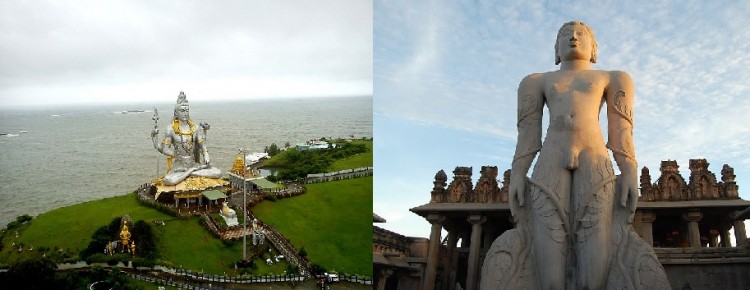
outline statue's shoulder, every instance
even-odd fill
[[[533,88],[542,87],[544,80],[549,72],[544,72],[546,73],[533,73],[528,75],[523,78],[519,84],[519,88]]]
[[[613,70],[615,71],[606,71],[609,76],[611,80],[620,81],[628,81],[632,80],[632,78],[628,72],[617,70]]]
[[[523,83],[526,82],[538,82],[544,79],[546,75],[550,73],[551,72],[545,72],[541,73],[533,73],[528,75],[523,78],[521,82]]]

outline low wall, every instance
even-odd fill
[[[720,289],[747,289],[750,282],[750,250],[743,247],[736,247],[732,248],[696,248],[674,249],[656,248],[657,255],[665,270],[673,289],[690,289],[694,290],[703,289],[715,290]]]

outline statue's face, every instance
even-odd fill
[[[566,25],[561,31],[557,40],[558,54],[561,60],[589,60],[592,58],[593,46],[594,41],[585,26],[578,24],[574,24],[570,25]]]
[[[189,106],[185,105],[182,105],[175,109],[175,115],[178,120],[183,121],[187,121],[189,118]]]

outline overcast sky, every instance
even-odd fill
[[[186,92],[192,100],[232,99],[283,97],[372,95],[372,1],[320,1],[0,1],[0,108],[23,105],[65,103],[173,101],[181,90]]]
[[[639,167],[650,167],[653,183],[658,179],[660,160],[677,159],[683,178],[689,178],[688,160],[692,158],[705,158],[720,181],[722,164],[734,166],[742,198],[750,199],[750,47],[750,1],[578,1],[574,4],[567,1],[420,1],[376,0],[374,6],[374,102],[375,168],[374,211],[389,221],[381,227],[411,236],[429,237],[430,224],[407,209],[428,203],[436,171],[444,169],[452,181],[455,166],[473,166],[475,184],[482,165],[498,166],[501,172],[510,168],[516,141],[516,92],[519,81],[530,73],[556,70],[553,47],[557,31],[563,23],[574,19],[586,22],[593,29],[599,46],[598,62],[593,69],[628,71],[635,81],[635,143]]]

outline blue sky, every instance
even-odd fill
[[[623,70],[630,73],[635,83],[635,143],[639,167],[648,166],[655,182],[661,160],[677,160],[683,177],[689,177],[688,161],[692,158],[706,158],[710,163],[709,169],[719,177],[722,165],[727,163],[734,167],[742,198],[750,200],[750,120],[750,29],[750,2],[733,1],[554,1],[419,1],[375,0],[374,5],[374,84],[375,181],[373,211],[389,221],[381,227],[411,236],[429,236],[429,223],[407,209],[428,203],[435,173],[443,168],[451,181],[455,166],[473,166],[475,183],[482,165],[498,166],[501,172],[509,168],[514,151],[516,132],[516,91],[519,81],[530,73],[556,70],[553,47],[557,31],[562,24],[571,20],[582,20],[593,29],[599,46],[598,61],[592,68],[603,70]]]

